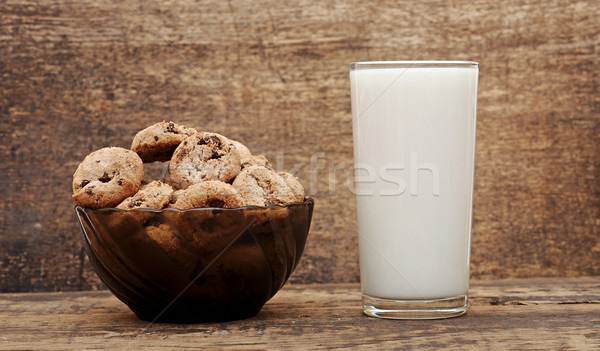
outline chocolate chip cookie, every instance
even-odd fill
[[[299,190],[294,184],[295,190],[290,186],[286,180],[288,176],[285,178],[271,169],[264,166],[251,166],[243,169],[233,182],[233,186],[239,193],[245,205],[266,206],[274,204],[286,204],[298,201],[302,201],[304,195],[302,190],[302,195],[294,193]]]
[[[179,236],[177,230],[173,229],[170,224],[164,223],[152,223],[144,227],[147,235],[163,250],[167,257],[173,261],[175,265],[177,265],[185,275],[191,275],[198,263],[198,256],[185,240]]]
[[[195,129],[176,124],[172,122],[168,122],[162,121],[146,128],[137,133],[134,138],[131,146],[131,150],[137,153],[144,162],[148,163],[157,161],[164,162],[169,161],[174,151],[184,139],[197,133]]]
[[[140,188],[144,172],[143,163],[139,156],[133,151],[117,147],[107,147],[96,151],[86,156],[73,175],[73,200],[80,206],[92,208],[113,207],[135,193]]]
[[[241,143],[235,140],[229,139],[232,144],[237,148],[240,154],[241,159],[244,160],[249,158],[253,156],[248,148],[248,147]]]
[[[296,201],[300,202],[304,201],[305,193],[305,191],[303,187],[296,177],[289,173],[285,172],[279,172],[278,175],[282,177],[291,190],[294,195]]]
[[[247,167],[254,166],[263,166],[272,169],[272,168],[270,163],[265,156],[261,155],[252,155],[242,160],[241,168],[243,169]]]
[[[240,171],[242,159],[245,154],[245,150],[242,150],[227,138],[217,133],[201,132],[185,139],[176,149],[169,164],[168,175],[169,182],[177,189],[183,188],[184,189],[193,184],[209,180],[218,180],[224,182],[228,182],[237,176]]]
[[[152,181],[151,183],[141,186],[139,190],[135,194],[121,202],[116,208],[127,210],[143,208],[158,210],[163,209],[170,202],[173,191],[172,187],[160,181]]]
[[[229,184],[219,181],[205,181],[190,186],[182,192],[177,194],[176,200],[169,207],[185,210],[185,209],[198,208],[234,208],[241,207],[243,203],[236,189]]]

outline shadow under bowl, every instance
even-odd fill
[[[232,209],[204,208],[186,210],[166,209],[160,211],[147,209],[123,210],[111,208],[93,210],[76,206],[75,210],[80,224],[84,246],[94,270],[112,293],[129,307],[140,319],[155,322],[220,322],[247,318],[256,315],[264,305],[286,282],[298,264],[304,249],[311,222],[314,205],[313,199],[307,198],[302,202],[264,207],[251,206]]]

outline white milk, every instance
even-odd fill
[[[362,294],[385,299],[436,299],[466,294],[468,289],[475,133],[476,94],[478,69],[476,64],[465,63],[459,67],[442,67],[380,68],[358,67],[350,72],[353,124],[361,279]]]

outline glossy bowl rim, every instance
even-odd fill
[[[186,209],[166,208],[159,210],[147,208],[126,209],[122,209],[111,207],[94,209],[76,204],[75,209],[79,208],[87,212],[133,212],[139,212],[162,213],[166,211],[169,212],[185,212],[214,211],[237,211],[249,209],[262,209],[264,210],[275,207],[285,208],[304,205],[314,205],[314,200],[311,196],[306,196],[303,201],[298,201],[285,204],[273,204],[266,206],[251,205],[233,208],[229,208],[207,207]]]

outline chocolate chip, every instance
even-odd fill
[[[207,135],[209,136],[204,136],[199,140],[197,144],[200,145],[214,144],[219,147],[221,147],[222,144],[220,139],[217,136],[213,135]]]
[[[174,129],[175,127],[175,126],[173,122],[169,122],[169,123],[166,129],[164,130],[167,132],[177,134],[179,133]]]
[[[118,185],[121,186],[123,185],[123,180],[121,179],[118,180]]]
[[[142,206],[143,202],[143,199],[140,199],[132,201],[129,205],[129,207],[138,207]]]
[[[83,180],[80,185],[81,187],[82,188],[89,184],[91,182],[88,180]]]
[[[154,140],[157,141],[159,140],[159,137],[158,136],[154,136]]]
[[[98,180],[104,183],[108,182],[112,179],[109,176],[105,171],[103,175],[101,176],[103,177],[98,178]]]
[[[222,157],[223,156],[219,149],[215,148],[212,149],[212,154],[210,158],[211,159],[218,159]]]
[[[220,146],[221,144],[221,140],[216,136],[212,135],[208,138],[210,138],[211,142]]]

